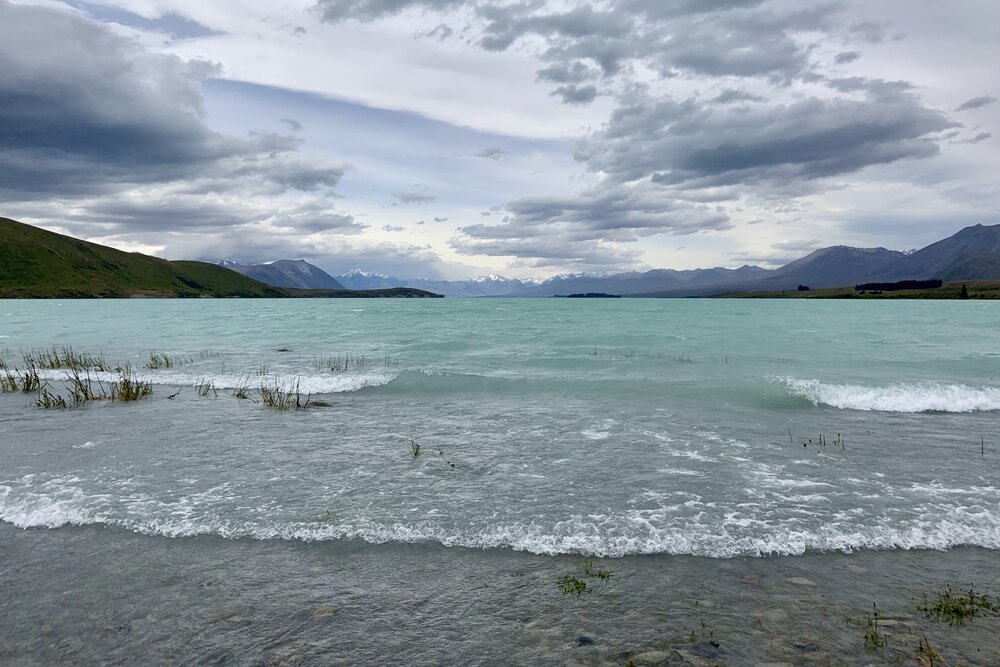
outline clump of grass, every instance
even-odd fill
[[[269,369],[265,364],[261,363],[256,370],[256,374],[258,377],[265,376],[269,375]]]
[[[37,370],[32,363],[25,369],[18,372],[19,378],[18,378],[20,389],[23,393],[33,393],[39,391],[41,387],[41,381]]]
[[[243,400],[253,400],[252,395],[251,380],[249,375],[241,375],[237,382],[237,386],[233,388],[233,392],[232,394],[235,398]]]
[[[150,358],[144,366],[149,369],[155,369],[172,368],[175,364],[174,360],[166,354],[162,353],[151,353]]]
[[[196,392],[201,397],[207,397],[211,392],[216,398],[218,395],[218,391],[215,387],[213,381],[203,378],[199,382],[196,386]]]
[[[266,383],[262,382],[258,390],[262,403],[266,406],[282,410],[288,410],[293,408],[297,410],[305,409],[309,402],[309,396],[302,403],[299,383],[297,379],[294,386],[285,387],[277,381]]]
[[[421,452],[421,445],[413,439],[411,439],[410,442],[411,451],[414,458],[418,457]],[[443,452],[441,455],[443,456]]]
[[[37,407],[44,408],[58,408],[63,409],[67,408],[67,404],[65,400],[62,396],[56,394],[52,394],[47,387],[43,387],[40,391],[39,395],[36,399],[35,403]]]
[[[916,608],[930,619],[938,621],[946,621],[952,625],[960,625],[980,614],[993,614],[1000,613],[1000,604],[992,600],[985,594],[980,595],[975,593],[974,588],[970,586],[968,593],[959,595],[952,594],[950,586],[946,592],[938,593],[936,599],[932,602],[924,595],[923,603]]]
[[[0,373],[0,391],[5,392],[14,392],[18,391],[18,376],[10,369],[5,366]]]
[[[113,401],[123,401],[127,402],[140,400],[152,394],[152,385],[150,382],[139,380],[131,366],[127,365],[118,369],[119,376],[117,380],[111,384],[110,399]]]
[[[584,562],[584,573],[589,576],[605,581],[609,580],[613,575],[612,571],[608,570],[594,570],[594,562],[589,560]]]
[[[74,369],[79,370],[90,369],[102,371],[106,371],[111,368],[102,356],[78,352],[70,346],[59,348],[54,346],[32,354],[24,354],[25,365],[34,365],[40,368],[53,370],[66,369]]]
[[[587,588],[586,582],[574,576],[568,576],[570,575],[562,577],[559,581],[559,586],[563,593],[567,595],[574,595],[579,596],[586,592]]]
[[[94,382],[90,376],[89,371],[85,371],[85,375],[81,375],[79,370],[75,369],[67,373],[66,381],[68,382],[67,388],[74,403],[78,404],[94,400],[102,400],[108,398],[107,394],[102,383],[98,380],[96,381],[97,387],[95,391]]]
[[[873,613],[866,615],[866,627],[864,635],[864,645],[866,649],[872,650],[884,647],[887,643],[887,638],[885,633],[879,631],[878,623],[879,613],[877,609],[877,605],[873,602]]]
[[[928,642],[926,638],[922,638],[919,642],[916,658],[917,664],[921,667],[935,667],[935,665],[944,665],[944,660],[942,655]]]

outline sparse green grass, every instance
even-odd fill
[[[151,395],[152,393],[152,386],[150,382],[139,380],[134,371],[129,365],[127,365],[118,369],[119,376],[117,380],[111,384],[110,399],[113,401],[122,401],[127,402],[136,401]]]
[[[24,355],[25,365],[33,365],[39,368],[55,370],[63,369],[82,370],[90,369],[101,371],[110,371],[110,366],[102,356],[86,353],[77,352],[70,346],[64,346],[60,349],[54,346],[34,353],[28,353]]]
[[[567,595],[574,595],[579,596],[588,590],[586,582],[574,576],[563,576],[559,581],[559,586],[563,593]]]
[[[878,624],[879,614],[876,604],[873,603],[873,613],[866,615],[866,627],[864,635],[864,645],[866,649],[873,650],[886,646],[887,638],[883,632],[880,632]]]
[[[919,667],[946,667],[943,656],[930,644],[926,638],[923,638],[919,641],[918,650],[915,657]]]
[[[164,353],[151,353],[150,358],[145,364],[145,368],[152,369],[168,369],[180,364],[184,361],[179,358],[173,358]]]
[[[32,363],[25,369],[17,372],[19,376],[18,381],[20,389],[23,393],[33,393],[39,391],[41,387],[41,381],[37,370]]]
[[[938,621],[945,621],[952,625],[960,625],[980,614],[995,614],[1000,613],[1000,603],[984,594],[976,594],[971,585],[967,594],[955,595],[949,587],[947,591],[938,593],[932,603],[925,594],[922,603],[917,606],[918,611],[922,612],[927,618]]]
[[[5,366],[0,372],[0,391],[5,392],[14,392],[18,391],[18,377],[13,370],[10,369]]]
[[[201,397],[206,397],[211,393],[214,397],[218,397],[218,391],[212,380],[203,378],[199,382],[196,386],[196,392]]]
[[[79,370],[74,369],[67,373],[66,381],[68,382],[67,387],[70,393],[71,398],[75,404],[80,404],[88,401],[108,399],[108,396],[103,384],[98,380],[92,380],[88,370],[82,376]]]
[[[232,394],[235,398],[243,400],[253,400],[252,396],[251,379],[249,375],[241,375],[237,382],[236,388],[234,387]]]
[[[44,408],[55,408],[64,409],[68,407],[65,399],[61,396],[56,394],[52,394],[47,387],[43,387],[40,391],[35,403],[37,407]]]
[[[305,409],[309,402],[309,396],[302,402],[298,379],[293,386],[286,387],[276,380],[269,382],[262,382],[258,390],[261,401],[265,406],[281,410],[288,410],[293,408],[297,410]]]

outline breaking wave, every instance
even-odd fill
[[[840,409],[905,413],[939,412],[960,413],[1000,410],[1000,388],[926,382],[893,384],[884,386],[827,383],[813,379],[779,378],[793,394],[811,401],[815,405],[826,405]]]
[[[809,552],[876,550],[946,549],[966,545],[1000,550],[1000,517],[980,506],[974,508],[934,506],[906,521],[883,525],[857,521],[825,521],[811,527],[795,521],[721,523],[689,517],[680,522],[651,522],[648,517],[626,512],[609,515],[572,516],[549,525],[513,521],[494,523],[473,521],[457,528],[433,521],[389,522],[356,518],[344,521],[274,521],[261,518],[249,519],[225,518],[207,510],[194,516],[169,505],[152,514],[110,509],[105,495],[86,495],[78,488],[64,488],[57,493],[31,493],[12,498],[11,487],[0,486],[0,520],[22,529],[96,525],[115,527],[141,534],[178,538],[212,535],[230,539],[282,540],[309,542],[358,540],[373,544],[412,543],[437,543],[444,546],[477,549],[508,549],[543,555],[581,555],[599,557],[663,554],[724,558],[799,555]]]

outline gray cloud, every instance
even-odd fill
[[[446,10],[466,3],[466,0],[318,0],[315,6],[324,20],[331,22],[338,22],[350,19],[362,21],[371,21],[398,13],[413,8],[418,8],[436,10]]]
[[[729,104],[741,102],[763,102],[767,100],[763,97],[752,94],[742,89],[726,88],[715,97],[709,101],[716,104]]]
[[[847,64],[858,60],[862,55],[856,51],[848,51],[846,52],[841,52],[835,55],[834,60],[836,64]]]
[[[488,147],[478,151],[475,155],[475,157],[497,161],[509,153],[507,150],[497,147]]]
[[[433,202],[437,199],[437,195],[430,195],[425,192],[397,192],[392,195],[397,199],[399,204],[425,204]]]
[[[651,177],[655,182],[680,188],[703,188],[737,183],[762,185],[820,178],[852,172],[871,165],[936,155],[939,147],[927,135],[953,125],[942,114],[922,106],[914,96],[891,89],[869,94],[863,99],[807,99],[787,105],[758,105],[748,109],[708,108],[693,100],[650,99],[643,94],[626,101],[613,114],[605,130],[580,143],[576,155],[593,170],[603,172],[623,183]]]
[[[224,136],[207,128],[200,86],[203,79],[218,72],[213,64],[151,53],[100,25],[71,12],[35,6],[16,5],[0,0],[0,115],[0,195],[1,199],[35,198],[49,193],[61,196],[112,192],[131,185],[201,178],[225,178],[227,173],[270,181],[270,187],[312,189],[335,186],[345,168],[322,166],[315,170],[303,160],[288,158],[297,149],[300,140],[270,133],[255,133],[245,137]]]
[[[597,94],[597,87],[591,84],[582,86],[570,85],[559,86],[550,94],[560,97],[565,104],[576,105],[581,105],[588,104],[596,98]]]
[[[563,63],[556,63],[541,69],[537,72],[537,80],[544,81],[559,84],[579,84],[594,79],[599,73],[592,68],[579,61],[572,61]]]
[[[302,131],[303,127],[301,123],[295,119],[289,118],[283,118],[279,121],[284,124],[293,132],[298,132]]]
[[[692,205],[677,201],[665,189],[650,185],[628,186],[612,185],[593,189],[576,196],[540,196],[520,198],[503,207],[506,214],[500,224],[476,224],[462,227],[450,243],[458,253],[473,255],[503,255],[534,262],[534,266],[553,265],[625,266],[637,258],[639,250],[623,246],[644,237],[666,233],[678,235],[728,229],[731,225],[728,216],[714,208]]]
[[[991,96],[978,96],[965,101],[954,110],[958,111],[962,111],[980,108],[990,105],[996,102],[998,98]]]

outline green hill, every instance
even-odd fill
[[[207,263],[188,261],[169,261],[137,253],[130,253],[47,231],[5,218],[0,218],[0,298],[25,297],[37,298],[158,296],[167,297],[192,297],[203,296],[226,297],[280,297],[286,295],[280,290],[263,284],[230,270]]]
[[[170,261],[137,253],[130,253],[44,230],[0,216],[0,298],[76,298],[148,296],[152,297],[275,297],[368,298],[437,298],[441,295],[414,288],[371,290],[322,289],[295,289],[270,286],[224,267],[209,263],[193,261]]]

